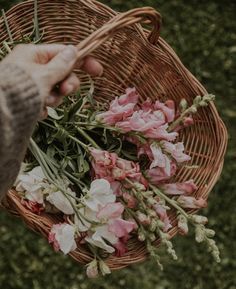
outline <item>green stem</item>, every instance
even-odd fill
[[[36,41],[36,42],[40,40],[39,24],[38,19],[38,4],[37,0],[34,0],[34,21],[35,33],[35,37],[34,41]]]
[[[11,32],[8,22],[4,9],[0,10],[2,11],[2,13],[4,21],[7,31],[11,44],[13,42],[13,38]]]
[[[54,127],[56,126],[51,125],[44,121],[40,121],[40,123],[45,125],[55,130],[59,130],[59,129],[63,130],[63,131],[66,135],[67,137],[71,139],[75,142],[82,146],[87,152],[89,152],[88,147],[89,149],[89,146],[85,144],[81,141],[74,137],[70,135],[68,131],[67,131],[63,128],[59,127],[61,128]]]
[[[154,193],[158,196],[162,198],[173,207],[183,215],[189,220],[190,220],[190,218],[188,214],[179,206],[178,207],[177,203],[168,197],[157,188],[154,186],[150,184],[149,185],[152,189]]]
[[[76,127],[77,131],[86,139],[87,139],[94,148],[101,149],[97,144],[85,131],[78,127]]]

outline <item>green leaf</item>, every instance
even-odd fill
[[[50,107],[47,107],[48,112],[48,116],[53,119],[56,120],[61,120],[63,117],[63,115],[59,116],[56,110]]]

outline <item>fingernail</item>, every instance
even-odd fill
[[[62,53],[66,61],[70,61],[69,62],[75,59],[77,55],[76,52],[76,48],[74,46],[70,45],[62,51]]]

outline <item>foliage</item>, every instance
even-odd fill
[[[220,0],[199,1],[195,0],[188,1],[180,0],[131,0],[127,1],[119,0],[104,0],[103,2],[118,10],[126,10],[138,6],[152,6],[158,9],[163,16],[162,37],[166,39],[175,50],[183,62],[203,84],[210,91],[216,95],[216,103],[219,111],[228,128],[230,139],[225,165],[222,176],[210,196],[208,209],[202,212],[210,218],[209,226],[216,230],[218,244],[221,250],[222,264],[214,264],[210,256],[206,255],[203,247],[194,244],[191,239],[194,236],[184,237],[175,237],[174,243],[180,258],[178,262],[172,262],[169,257],[164,257],[165,272],[159,272],[151,261],[116,272],[110,276],[96,280],[87,280],[81,267],[69,258],[53,252],[45,240],[31,232],[22,225],[22,221],[18,220],[4,212],[0,212],[0,282],[1,288],[8,289],[35,288],[33,289],[69,288],[91,289],[95,287],[99,289],[119,289],[123,288],[132,289],[174,289],[178,288],[189,289],[236,289],[236,247],[235,243],[236,233],[235,221],[236,217],[235,207],[236,197],[235,191],[236,183],[234,176],[236,172],[235,158],[236,154],[236,141],[234,136],[236,117],[235,89],[234,84],[236,67],[236,26],[235,13],[236,5],[233,0],[218,1]],[[0,0],[0,7],[7,8],[17,1],[10,1]]]

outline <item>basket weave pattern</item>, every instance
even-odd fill
[[[140,95],[142,100],[147,98],[164,100],[173,99],[177,103],[184,97],[190,104],[195,96],[205,94],[206,90],[183,65],[175,53],[164,40],[159,37],[161,18],[158,12],[151,8],[134,9],[126,13],[117,14],[108,7],[98,2],[90,0],[67,0],[63,1],[57,0],[52,1],[38,0],[38,12],[40,31],[44,31],[42,42],[47,43],[55,43],[78,44],[78,59],[82,60],[85,56],[92,53],[104,66],[104,75],[95,79],[95,98],[102,102],[107,102],[116,96],[122,94],[125,88],[135,86]],[[199,167],[192,169],[180,168],[174,180],[179,182],[193,178],[198,187],[195,196],[206,198],[216,182],[222,170],[223,160],[227,142],[227,135],[225,127],[218,115],[215,107],[212,103],[209,107],[200,110],[194,118],[195,122],[194,126],[184,129],[179,138],[185,143],[186,151],[192,158],[191,163]],[[60,216],[45,214],[39,216],[32,213],[22,205],[18,196],[14,190],[10,190],[4,205],[7,210],[13,214],[21,217],[30,228],[46,237],[52,225],[60,220]],[[34,8],[33,1],[28,1],[17,5],[6,13],[14,41],[20,39],[22,35],[30,34],[33,29],[33,20]],[[121,257],[110,256],[106,262],[111,269],[120,269],[130,264],[145,260],[147,253],[144,246],[136,240],[129,240],[129,251]],[[84,246],[79,246],[77,250],[69,254],[80,263],[88,263],[93,258]],[[0,43],[9,38],[2,18],[0,21]],[[142,28],[141,23],[148,23],[153,27],[151,32]],[[78,71],[82,84],[88,80],[88,76]],[[175,225],[170,231],[172,237],[178,232]],[[176,216],[170,216],[174,225]],[[156,240],[157,246],[160,240]]]

